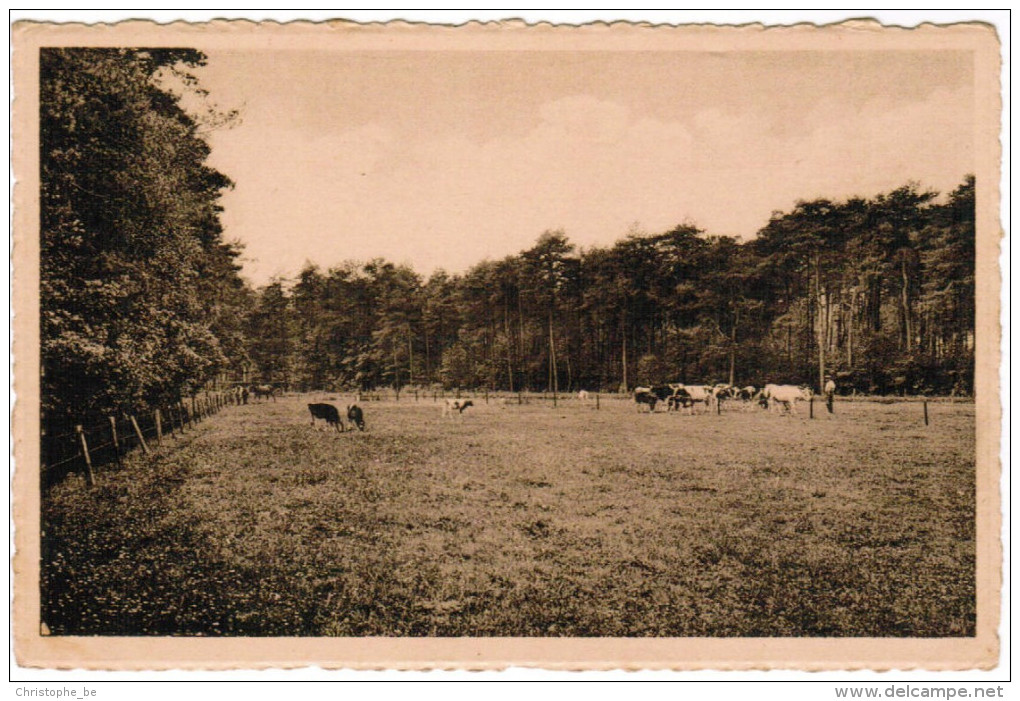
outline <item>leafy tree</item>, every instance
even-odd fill
[[[204,164],[210,151],[199,130],[209,124],[185,111],[178,100],[184,91],[202,96],[188,70],[205,62],[201,52],[183,49],[71,49],[40,50],[41,279],[40,283],[43,410],[51,417],[80,418],[94,411],[109,411],[173,399],[196,389],[244,354],[234,309],[248,300],[235,263],[240,246],[222,241],[217,198],[231,183],[225,176]],[[164,87],[168,79],[177,80],[178,94]]]

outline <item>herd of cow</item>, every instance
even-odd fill
[[[783,411],[793,414],[797,413],[797,402],[810,400],[812,396],[811,388],[803,386],[767,384],[760,389],[753,386],[737,387],[725,384],[707,385],[690,385],[675,383],[658,386],[635,388],[634,398],[638,408],[647,406],[650,413],[655,411],[657,405],[664,403],[667,411],[684,411],[692,415],[699,410],[707,411],[720,410],[724,402],[731,401],[748,410],[756,406],[774,411]]]
[[[802,386],[767,384],[761,389],[752,386],[738,387],[726,384],[706,385],[671,384],[635,388],[634,399],[638,408],[647,407],[649,413],[655,412],[658,405],[664,404],[667,411],[687,412],[692,415],[698,411],[721,411],[724,402],[733,401],[746,410],[756,406],[770,410],[796,414],[798,401],[808,401],[813,397],[811,387]],[[335,405],[324,403],[309,403],[308,407],[314,428],[317,419],[323,419],[328,427],[340,432],[346,431],[340,411]],[[271,385],[236,386],[238,403],[248,404],[249,394],[256,399],[276,400],[276,388]],[[470,400],[446,399],[443,406],[443,417],[461,415],[474,403]],[[356,403],[346,407],[346,417],[352,430],[356,427],[363,432],[366,426],[363,411]],[[582,401],[589,400],[589,393],[582,389],[577,396]],[[499,401],[505,407],[506,399]]]
[[[239,385],[227,391],[227,395],[232,395],[236,404],[247,404],[250,397],[254,400],[263,399],[269,401],[271,398],[275,403],[276,399],[277,389],[273,385],[263,384],[255,384],[251,385]]]

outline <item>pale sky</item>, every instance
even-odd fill
[[[210,133],[211,163],[237,184],[223,199],[225,236],[245,242],[245,274],[258,285],[275,275],[294,276],[308,260],[325,268],[347,261],[382,257],[429,275],[436,267],[459,273],[484,259],[497,259],[530,247],[545,229],[562,229],[576,245],[609,245],[635,227],[657,233],[687,221],[713,234],[751,238],[775,210],[788,210],[800,199],[871,196],[913,181],[946,193],[974,171],[973,60],[966,52],[521,52],[208,52],[208,65],[197,73],[219,107],[241,111],[240,125]]]

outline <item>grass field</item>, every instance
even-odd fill
[[[53,634],[112,634],[404,636],[968,636],[975,631],[974,404],[931,404],[928,428],[916,403],[839,402],[834,420],[783,417],[761,412],[693,416],[639,414],[631,401],[603,399],[600,412],[575,400],[501,408],[484,402],[457,419],[444,419],[433,401],[365,402],[367,433],[312,431],[305,404],[329,396],[316,394],[226,409],[181,438],[172,438],[154,457],[132,456],[123,469],[100,473],[92,491],[74,477],[43,495],[43,619]]]

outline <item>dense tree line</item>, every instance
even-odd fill
[[[40,281],[43,412],[63,420],[178,400],[225,372],[302,389],[429,385],[517,390],[619,389],[667,381],[753,383],[769,381],[819,383],[823,372],[835,372],[844,387],[875,392],[971,392],[973,382],[975,285],[974,178],[970,177],[944,199],[913,184],[867,199],[801,202],[790,212],[776,212],[751,241],[742,242],[685,224],[663,233],[633,231],[612,245],[579,250],[562,231],[545,231],[531,248],[454,275],[439,270],[428,277],[389,261],[346,262],[325,270],[310,265],[293,280],[279,280],[253,291],[240,276],[239,247],[224,240],[218,199],[231,180],[205,164],[210,149],[202,134],[232,118],[211,109],[201,114],[181,103],[201,104],[205,94],[188,71],[204,62],[202,53],[184,49],[45,49],[40,52]]]
[[[42,396],[44,413],[52,420],[75,420],[98,411],[109,412],[173,400],[196,390],[223,368],[232,366],[247,356],[241,322],[255,296],[239,275],[238,247],[223,240],[217,199],[232,182],[204,164],[210,150],[201,132],[231,117],[214,111],[194,116],[180,106],[183,93],[200,99],[203,94],[188,71],[204,61],[204,55],[192,50],[74,49],[40,50],[40,274]]]
[[[820,385],[824,373],[834,373],[843,388],[869,392],[971,392],[973,380],[974,340],[974,178],[969,176],[945,201],[913,184],[867,199],[801,201],[791,212],[776,212],[750,242],[712,235],[686,223],[660,235],[634,231],[612,246],[578,250],[563,231],[544,232],[532,248],[497,261],[483,261],[460,276],[438,271],[426,279],[410,269],[381,260],[360,264],[349,262],[327,270],[306,266],[291,287],[278,280],[259,291],[257,307],[246,323],[250,354],[265,378],[300,388],[362,388],[434,384],[512,390],[618,389],[666,381],[752,383],[779,381]]]

